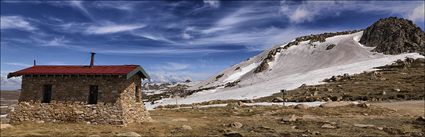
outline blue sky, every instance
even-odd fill
[[[54,1],[14,1],[1,1],[1,59],[2,89],[14,89],[19,88],[19,79],[5,79],[7,73],[31,66],[34,58],[41,65],[68,65],[89,64],[89,51],[96,51],[95,64],[100,65],[138,64],[144,67],[155,81],[178,81],[187,79],[202,80],[217,73],[223,69],[255,55],[265,49],[277,44],[284,43],[298,36],[318,33],[339,31],[365,28],[380,18],[395,16],[411,19],[423,29],[424,25],[424,2],[420,1],[279,1],[220,1],[216,0],[194,1],[71,1],[58,2]]]

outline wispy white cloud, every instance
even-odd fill
[[[201,7],[197,8],[196,8],[190,12],[188,13],[191,14],[197,14],[203,12],[201,11],[205,11],[209,9],[218,9],[220,6],[220,1],[218,0],[203,0],[203,5]]]
[[[6,62],[3,64],[9,65],[21,67],[28,67],[33,65],[23,63],[15,62]]]
[[[422,5],[419,5],[415,8],[413,10],[407,17],[407,18],[412,20],[415,21],[419,21],[424,22],[425,20],[425,9],[424,4],[420,4]]]
[[[141,24],[122,24],[116,25],[118,24],[111,24],[113,25],[108,25],[98,26],[96,25],[90,26],[86,29],[84,33],[89,34],[107,34],[123,32],[130,31],[142,28],[146,26],[147,25]]]
[[[414,19],[422,17],[424,8],[423,7],[424,2],[414,1],[405,2],[407,1],[387,1],[383,2],[379,1],[302,1],[301,3],[287,0],[283,0],[280,4],[280,9],[279,13],[284,16],[288,18],[290,22],[295,23],[310,22],[316,19],[321,18],[328,16],[339,16],[342,11],[372,12],[389,13],[395,15],[400,15],[406,18]]]
[[[193,37],[190,33],[190,32],[195,30],[195,28],[193,27],[187,27],[182,33],[182,38],[185,39],[192,39]]]
[[[28,31],[32,31],[37,29],[34,25],[29,22],[26,18],[19,16],[1,16],[1,28],[2,30],[7,29],[15,29]]]
[[[34,35],[32,36],[30,36],[30,38],[32,41],[34,45],[41,46],[60,46],[67,47],[70,42],[69,40],[64,37],[66,36],[58,36],[46,37],[42,37]]]
[[[189,79],[190,80],[200,80],[205,78],[211,75],[211,73],[207,71],[194,71],[194,69],[199,69],[199,66],[193,66],[189,64],[177,62],[168,62],[166,63],[157,65],[157,66],[152,67],[150,71],[150,75],[153,81],[156,82],[182,82]]]
[[[242,45],[248,48],[248,50],[252,50],[256,51],[263,50],[277,44],[282,44],[291,40],[299,36],[327,32],[341,31],[342,30],[329,28],[325,29],[310,29],[299,27],[292,26],[294,27],[280,28],[272,27],[264,29],[253,29],[249,32],[243,31],[235,31],[223,32],[216,35],[207,36],[200,38],[191,40],[186,42],[181,42],[184,44],[193,46],[208,45],[212,46],[217,45],[217,46],[224,45]]]
[[[138,37],[142,37],[147,39],[157,41],[169,43],[175,43],[175,42],[169,39],[164,37],[164,36],[156,34],[151,34],[144,32],[132,32],[131,34]]]
[[[182,70],[188,69],[190,66],[189,64],[174,62],[166,62],[166,63],[158,65],[153,67],[156,70],[173,71]]]
[[[94,7],[102,9],[116,9],[126,11],[134,11],[135,6],[139,4],[141,2],[135,1],[130,1],[132,2],[124,1],[97,1],[93,3]]]
[[[204,6],[214,8],[219,8],[220,6],[220,1],[218,0],[203,0],[204,4]]]
[[[92,20],[94,20],[93,15],[87,10],[83,4],[83,1],[77,0],[71,0],[73,1],[69,1],[69,4],[73,7],[78,9],[79,10],[85,15]]]
[[[270,13],[261,13],[263,9],[252,7],[243,7],[232,13],[220,19],[216,22],[215,22],[213,26],[207,29],[201,30],[202,33],[207,34],[214,33],[227,30],[227,31],[237,29],[239,29],[238,26],[248,22],[249,21],[262,20],[260,19],[270,18],[274,16],[274,14]]]
[[[228,50],[212,49],[183,49],[169,48],[163,49],[165,48],[145,49],[124,49],[126,48],[118,49],[107,49],[97,48],[93,48],[93,50],[99,53],[112,54],[141,54],[139,55],[147,54],[151,54],[149,55],[155,54],[159,55],[186,54],[194,53],[203,54],[213,53],[228,52],[232,52]],[[87,49],[83,47],[80,48],[82,48],[81,50],[87,51]]]

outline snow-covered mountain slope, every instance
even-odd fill
[[[283,89],[294,89],[303,84],[311,85],[314,84],[320,84],[323,79],[336,75],[360,73],[364,71],[371,71],[375,67],[382,66],[390,64],[399,59],[403,59],[407,57],[414,58],[421,58],[425,57],[416,53],[407,53],[396,55],[385,55],[381,53],[371,52],[374,47],[365,47],[358,42],[361,38],[363,31],[355,33],[335,36],[326,38],[324,42],[318,42],[302,41],[287,48],[283,48],[288,44],[278,45],[255,56],[249,59],[224,70],[220,73],[190,88],[191,89],[199,89],[211,87],[216,87],[218,88],[198,92],[184,98],[178,99],[179,104],[188,104],[213,100],[240,99],[250,99],[268,96]],[[254,72],[265,58],[270,57],[269,51],[279,49],[269,62],[267,62],[268,66],[264,71],[258,72]],[[147,107],[153,107],[158,105],[175,104],[175,99],[163,99],[156,104]],[[225,86],[226,83],[235,82],[237,86]]]

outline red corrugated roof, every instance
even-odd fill
[[[18,76],[25,75],[33,75],[37,74],[46,75],[58,75],[62,74],[67,75],[71,74],[82,75],[125,75],[131,72],[137,68],[141,66],[137,65],[119,65],[113,66],[115,65],[107,66],[91,66],[93,67],[87,66],[47,66],[41,65],[39,66],[34,66],[21,70],[14,72],[9,74],[8,77]]]

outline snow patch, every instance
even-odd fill
[[[258,67],[259,63],[253,63],[245,67],[241,68],[239,69],[241,70],[236,70],[238,71],[228,76],[224,81],[225,83],[232,82],[236,81],[237,80],[244,75],[249,72]]]
[[[0,118],[4,118],[7,117],[7,114],[3,114],[5,115],[0,115]]]

